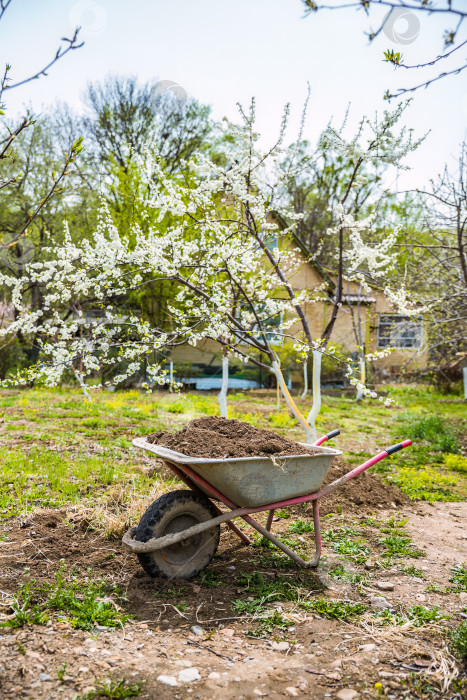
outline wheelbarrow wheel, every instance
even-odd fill
[[[181,532],[199,523],[215,518],[218,514],[214,506],[205,495],[188,490],[179,490],[168,493],[156,500],[145,512],[137,528],[135,539],[142,542],[169,534]],[[168,547],[146,554],[138,554],[139,561],[146,573],[152,577],[191,579],[208,566],[217,549],[220,536],[220,525]]]

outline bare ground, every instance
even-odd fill
[[[10,520],[2,529],[7,540],[0,540],[0,592],[5,602],[29,576],[40,582],[52,581],[61,563],[92,578],[103,577],[125,589],[127,612],[135,616],[123,628],[82,632],[52,617],[47,626],[26,626],[18,630],[0,630],[0,697],[66,699],[84,696],[98,681],[110,677],[145,682],[140,698],[280,698],[284,697],[341,698],[411,697],[461,698],[463,693],[443,686],[443,680],[464,674],[448,652],[442,623],[416,629],[410,626],[389,629],[374,626],[369,615],[359,624],[330,620],[285,603],[281,611],[294,621],[287,635],[257,639],[246,636],[252,620],[237,620],[230,604],[246,592],[235,583],[238,574],[259,571],[273,578],[278,570],[258,560],[258,550],[242,546],[230,531],[224,528],[218,555],[210,567],[223,583],[209,588],[198,581],[165,581],[148,578],[134,556],[124,553],[119,541],[107,540],[65,511],[39,511],[29,518]],[[377,581],[391,581],[395,589],[384,593],[391,606],[436,605],[454,617],[447,625],[460,621],[459,613],[467,603],[465,596],[424,591],[428,583],[449,586],[450,567],[467,560],[466,503],[413,504],[395,488],[384,485],[369,473],[343,488],[322,512],[338,508],[338,524],[347,524],[353,519],[375,511],[382,520],[398,512],[411,519],[406,527],[416,545],[427,552],[424,557],[370,572],[370,580],[358,590],[353,585],[337,583],[325,573],[340,560],[327,548],[317,573],[290,568],[279,573],[300,580],[307,591],[335,599],[365,602],[379,590]],[[156,679],[162,675],[177,677],[181,669],[195,666],[202,679],[169,687]],[[425,571],[425,581],[402,574],[400,568],[412,563]],[[296,507],[295,517],[307,516],[306,506]],[[423,682],[432,684],[434,694],[424,695]],[[204,629],[200,637],[189,631],[194,624]],[[286,530],[288,521],[275,522],[276,530]],[[60,681],[56,673],[66,662],[66,672]],[[174,607],[183,600],[182,610]]]

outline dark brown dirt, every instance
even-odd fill
[[[307,447],[267,430],[254,427],[245,422],[234,419],[227,419],[213,416],[193,420],[180,431],[173,433],[161,431],[152,434],[147,437],[148,442],[169,448],[183,454],[195,457],[217,458],[263,456],[283,456],[292,455],[315,454],[316,450],[312,447]]]
[[[378,508],[405,507],[409,506],[411,502],[408,496],[394,486],[383,482],[377,476],[367,471],[338,488],[320,501],[320,510],[324,514],[341,509],[345,512],[366,512],[373,511]],[[349,471],[350,467],[342,458],[336,457],[325,479],[324,486],[330,483]]]
[[[224,528],[219,554],[208,569],[211,578],[190,581],[149,579],[133,557],[122,550],[120,542],[107,540],[63,511],[37,512],[27,518],[15,518],[2,525],[7,540],[1,540],[0,588],[4,601],[17,590],[18,585],[33,577],[38,583],[52,583],[60,565],[70,574],[86,579],[105,577],[110,584],[119,584],[125,591],[124,611],[135,616],[123,629],[74,630],[69,623],[52,613],[48,626],[27,625],[18,630],[0,629],[0,695],[1,699],[74,700],[92,691],[96,683],[110,677],[145,682],[140,698],[164,700],[197,698],[217,700],[252,699],[263,696],[276,700],[297,697],[334,700],[343,688],[358,690],[355,700],[373,699],[375,683],[382,683],[384,696],[398,700],[423,696],[415,692],[406,669],[414,664],[426,664],[442,652],[443,636],[421,630],[388,637],[384,629],[367,632],[364,628],[306,613],[292,604],[281,603],[282,614],[295,624],[286,632],[277,629],[274,635],[254,639],[246,635],[249,628],[257,626],[258,621],[238,614],[232,607],[234,600],[252,600],[241,577],[260,573],[268,580],[300,582],[302,594],[368,603],[377,579],[393,581],[395,590],[385,594],[393,607],[408,606],[419,600],[431,607],[434,603],[453,616],[459,608],[459,596],[443,596],[425,591],[427,582],[448,586],[450,566],[463,560],[463,536],[464,504],[417,505],[418,514],[409,509],[411,533],[417,546],[425,547],[427,534],[432,545],[427,555],[415,563],[427,573],[425,581],[404,576],[399,569],[413,561],[401,561],[389,569],[370,572],[371,581],[360,589],[331,580],[325,573],[340,561],[325,542],[323,563],[316,573],[291,566],[278,569],[269,549],[240,546],[232,532]],[[193,683],[178,681],[178,688],[167,687],[157,679],[162,675],[176,676],[183,668],[195,666],[202,677]],[[437,683],[433,698],[459,700],[463,696],[451,689],[443,693]],[[292,520],[277,519],[273,528],[285,535]],[[344,516],[334,516],[333,526],[352,522]],[[196,637],[191,631],[193,625],[201,625],[204,634]],[[368,491],[373,490],[375,478],[368,475]],[[65,668],[65,674],[60,681],[58,671]],[[0,613],[10,612],[5,602]],[[359,517],[365,513],[365,506],[359,507]],[[372,542],[371,527],[365,534]],[[384,520],[392,511],[380,513]],[[332,587],[323,590],[323,582]]]

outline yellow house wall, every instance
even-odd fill
[[[373,288],[369,294],[376,301],[360,305],[360,318],[363,328],[362,335],[367,352],[377,352],[377,335],[378,313],[395,313],[381,291]],[[175,347],[172,352],[172,361],[180,363],[209,364],[216,366],[221,364],[222,347],[213,340],[201,341],[196,347],[187,345]],[[387,357],[378,359],[373,363],[376,370],[386,373],[395,373],[402,367],[412,369],[426,365],[427,353],[418,350],[403,349],[394,351]],[[308,262],[305,255],[300,251],[295,252],[301,264],[289,280],[295,291],[307,290],[312,292],[323,284],[323,279],[317,268]],[[331,337],[331,344],[339,345],[349,352],[355,351],[357,343],[354,332],[351,315],[345,302],[339,311]],[[305,315],[313,338],[319,338],[331,316],[332,303],[325,301],[304,304]],[[344,282],[344,294],[358,294],[360,287],[358,283],[350,283]],[[289,334],[300,334],[302,325],[298,322],[289,329]],[[294,247],[291,242],[290,247]]]

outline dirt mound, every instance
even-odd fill
[[[306,454],[315,454],[316,450],[312,447],[307,447],[276,434],[268,430],[256,428],[245,422],[234,419],[227,419],[213,416],[193,420],[180,431],[173,433],[165,431],[159,431],[147,437],[148,442],[169,448],[181,453],[195,457],[218,458],[236,457],[301,455]]]
[[[324,514],[335,511],[339,506],[345,512],[355,511],[359,514],[365,514],[381,507],[386,508],[408,506],[411,502],[409,498],[395,486],[385,483],[368,470],[338,488],[320,501],[320,511]],[[336,457],[323,485],[328,484],[352,469],[342,458]]]

